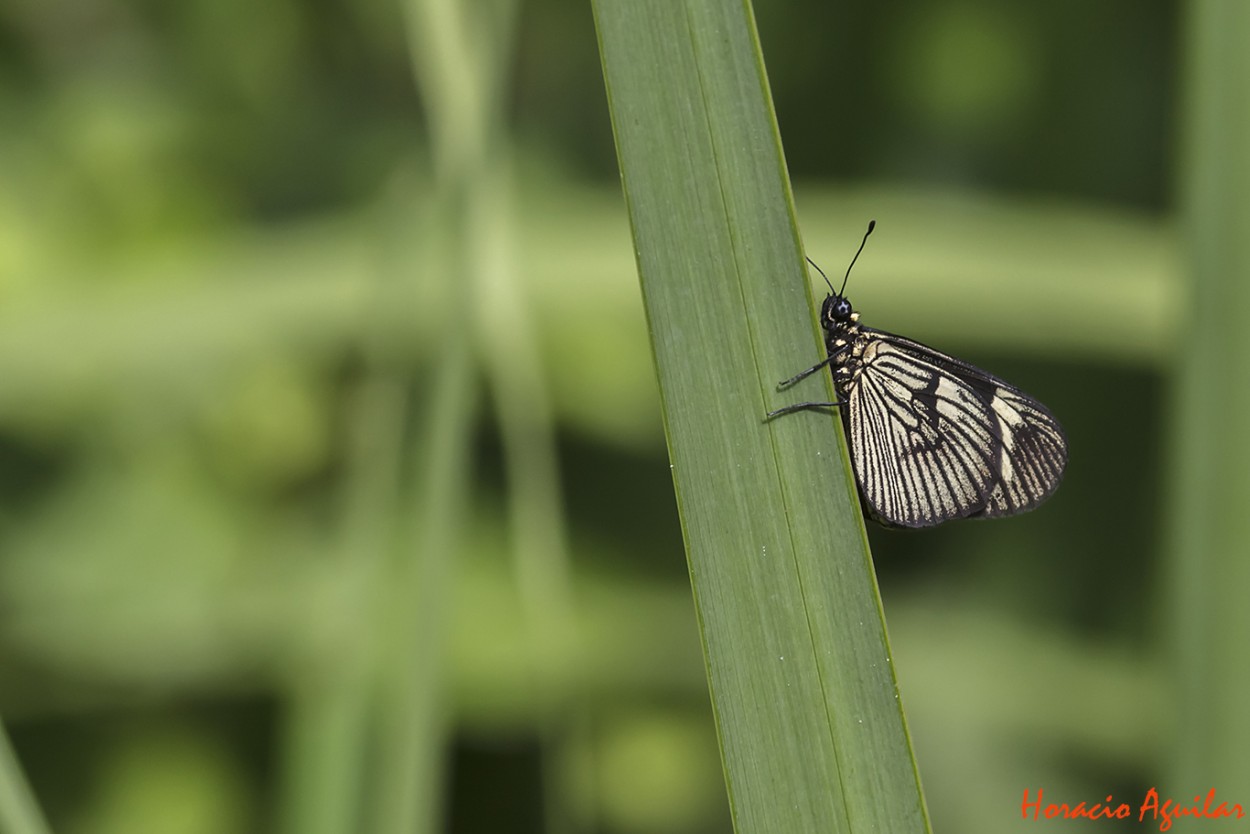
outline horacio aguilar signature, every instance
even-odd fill
[[[1239,818],[1246,816],[1240,803],[1221,802],[1216,806],[1216,790],[1211,788],[1205,796],[1195,796],[1191,805],[1178,802],[1170,798],[1161,800],[1156,789],[1152,786],[1146,793],[1141,803],[1135,807],[1127,803],[1116,803],[1110,795],[1101,803],[1088,804],[1082,801],[1072,806],[1066,803],[1044,803],[1042,789],[1038,788],[1036,798],[1032,798],[1029,789],[1025,789],[1021,809],[1022,819],[1126,819],[1136,816],[1139,822],[1157,821],[1161,832],[1168,831],[1174,820],[1187,817],[1208,819]]]

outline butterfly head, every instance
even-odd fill
[[[826,329],[830,329],[853,320],[854,310],[849,299],[841,295],[834,294],[827,296],[822,306],[821,317],[821,325]]]

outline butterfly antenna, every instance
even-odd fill
[[[827,277],[816,263],[809,257],[805,256],[808,262],[822,277],[826,282],[832,292],[833,292],[833,288]]]
[[[842,296],[850,272],[865,245],[868,238],[875,228],[875,220],[870,220],[867,229],[859,247],[849,266],[844,277],[842,288],[836,295]]]

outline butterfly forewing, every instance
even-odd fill
[[[863,497],[871,513],[879,519],[899,526],[926,526],[969,515],[983,506],[993,486],[993,434],[983,406],[967,386],[950,383],[954,379],[933,363],[901,351],[882,336],[867,336],[859,374],[846,385],[846,419],[850,436],[853,462]]]
[[[924,527],[961,517],[996,517],[1029,510],[1054,492],[1066,462],[1066,443],[1058,423],[1042,405],[1014,387],[981,370],[920,344],[882,331],[856,327],[855,349],[844,373],[835,375],[842,397],[853,462],[861,494],[870,514],[884,523],[907,527]]]

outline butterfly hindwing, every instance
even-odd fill
[[[979,516],[990,517],[1006,516],[1032,509],[1052,494],[1058,485],[1067,461],[1067,443],[1059,423],[1039,403],[1015,389],[1001,387],[991,407],[1003,428],[1003,446],[1000,478]]]

